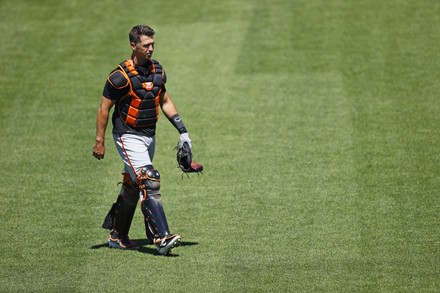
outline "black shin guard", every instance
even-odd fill
[[[144,220],[146,235],[147,240],[147,244],[153,244],[154,242],[155,237],[155,233],[149,223],[149,219],[145,217]]]
[[[112,235],[116,238],[122,239],[128,236],[128,235],[138,200],[139,200],[139,188],[131,180],[127,178],[128,176],[124,174],[124,181],[119,195],[116,202],[112,206],[106,217],[102,226],[104,228],[110,229],[112,231]]]
[[[115,211],[118,204],[119,203],[115,202],[107,214],[102,225],[102,228],[112,230],[113,228],[115,216]],[[119,195],[118,198],[119,200]]]
[[[161,198],[160,187],[160,175],[151,165],[151,168],[144,168],[142,171],[142,178],[140,179],[141,183],[140,187],[143,193],[143,197],[141,207],[145,217],[146,235],[149,241],[153,241],[158,238],[164,238],[170,234]]]
[[[120,202],[116,209],[114,225],[113,230],[118,236],[117,238],[123,239],[123,238],[127,237],[129,232],[134,214],[139,197],[139,192],[133,191],[127,192],[122,196],[118,198],[118,202]],[[122,199],[121,202],[119,199]]]
[[[147,238],[149,237],[158,238],[163,238],[169,235],[170,233],[162,203],[161,194],[157,191],[152,191],[146,190],[146,199],[142,203],[142,210],[144,214],[145,218]]]

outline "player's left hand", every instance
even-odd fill
[[[177,159],[178,165],[183,172],[188,173],[201,173],[203,170],[203,165],[197,163],[192,160],[192,154],[191,150],[186,142],[184,142],[182,146],[183,147],[178,148],[176,157]]]
[[[185,142],[187,143],[191,151],[192,149],[191,139],[189,137],[188,133],[183,133],[181,134],[180,135],[178,146],[178,149],[182,148]]]

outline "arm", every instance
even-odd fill
[[[167,92],[163,93],[162,93],[160,97],[160,105],[163,112],[169,120],[171,117],[177,114],[177,110],[174,103],[173,102]]]
[[[190,138],[189,138],[187,130],[182,121],[173,102],[167,92],[164,93],[160,95],[160,105],[162,110],[165,115],[178,131],[179,131],[180,135],[179,143],[178,147],[181,148],[184,143],[187,142],[190,148],[192,147]]]
[[[93,149],[93,156],[99,160],[104,158],[105,151],[105,147],[104,143],[105,139],[105,134],[108,122],[109,115],[110,109],[114,106],[115,102],[114,100],[111,100],[103,96],[98,110],[96,126],[96,138],[95,143]]]

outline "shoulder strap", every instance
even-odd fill
[[[125,61],[120,63],[119,66],[128,76],[130,78],[139,75],[139,74],[136,70],[134,66],[131,62],[131,60],[127,60]]]

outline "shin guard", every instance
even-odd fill
[[[128,236],[128,235],[138,200],[139,200],[139,189],[136,183],[132,181],[128,173],[124,173],[123,184],[119,195],[116,202],[112,206],[106,217],[102,226],[104,228],[110,229],[113,238],[123,239]]]
[[[170,234],[161,198],[160,187],[160,175],[158,171],[149,166],[149,168],[143,168],[142,175],[139,179],[139,184],[142,194],[142,199],[141,208],[145,217],[146,237],[152,242],[159,238],[164,238]]]

